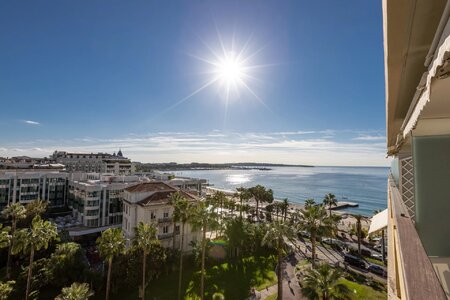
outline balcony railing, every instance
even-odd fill
[[[447,299],[440,282],[435,272],[431,262],[426,253],[413,223],[404,204],[400,193],[395,183],[393,178],[389,175],[388,184],[388,246],[388,259],[389,263],[388,268],[388,295],[389,299],[433,299],[442,300]]]
[[[168,217],[163,217],[165,218],[158,218],[158,222],[161,223],[165,223],[172,222],[172,218]]]
[[[173,233],[166,233],[164,234],[158,234],[158,239],[161,240],[168,239],[173,237]]]

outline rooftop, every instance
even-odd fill
[[[149,192],[158,192],[162,191],[175,192],[177,191],[177,189],[163,182],[156,181],[154,182],[145,182],[126,189],[124,189],[128,192],[132,193]]]
[[[177,192],[177,190],[173,190],[175,191],[158,191],[138,202],[139,205],[144,206],[156,204],[164,204],[168,202],[171,194]],[[182,191],[178,191],[183,196],[187,199],[190,200],[197,200],[197,197],[194,196],[186,192]]]

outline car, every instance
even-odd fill
[[[311,236],[309,232],[305,231],[300,231],[299,234],[300,236],[310,238]]]
[[[366,269],[370,272],[383,277],[386,277],[386,270],[380,266],[373,264],[372,264]]]
[[[383,257],[381,253],[372,252],[371,257],[376,259],[381,260],[383,259]]]
[[[372,253],[370,250],[365,248],[361,248],[361,255],[368,257],[371,257]]]
[[[366,267],[366,263],[360,258],[352,255],[346,254],[344,256],[344,262],[350,265],[360,268],[365,269]]]

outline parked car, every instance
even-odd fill
[[[371,257],[379,260],[382,260],[383,258],[381,253],[373,252],[372,251]]]
[[[385,269],[384,269],[380,266],[373,264],[372,264],[367,268],[369,272],[376,274],[383,277],[386,277],[386,273]]]
[[[372,253],[370,250],[365,248],[361,248],[361,255],[369,257],[371,257]]]
[[[311,236],[309,232],[305,231],[300,231],[299,234],[301,237],[305,237],[310,238]]]
[[[366,267],[366,263],[360,258],[352,255],[346,254],[344,256],[344,262],[350,265],[360,268],[365,269]]]
[[[325,238],[321,240],[322,243],[330,245],[334,248],[338,250],[338,251],[342,251],[342,249],[346,249],[347,248],[347,244],[344,242],[340,240],[331,238]]]

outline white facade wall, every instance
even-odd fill
[[[144,206],[137,204],[137,202],[151,195],[154,192],[136,193],[130,193],[125,190],[124,197],[124,211],[122,228],[126,238],[131,240],[134,236],[134,229],[140,221],[148,224],[153,222],[158,230],[158,238],[164,247],[173,247],[173,235],[177,225],[179,228],[175,235],[175,244],[176,248],[180,248],[181,237],[180,233],[182,225],[178,223],[176,224],[172,223],[173,212],[174,210],[172,206],[165,204],[159,204]],[[201,238],[201,231],[193,231],[191,227],[187,222],[185,225],[185,231],[183,251],[191,251],[192,249],[190,245],[191,241],[199,241]]]
[[[70,181],[69,185],[70,195],[69,205],[72,209],[73,216],[86,227],[101,227],[122,224],[123,212],[123,199],[124,189],[134,185],[140,183],[139,178],[132,176],[126,176],[123,182],[114,182],[94,180],[82,181]]]

